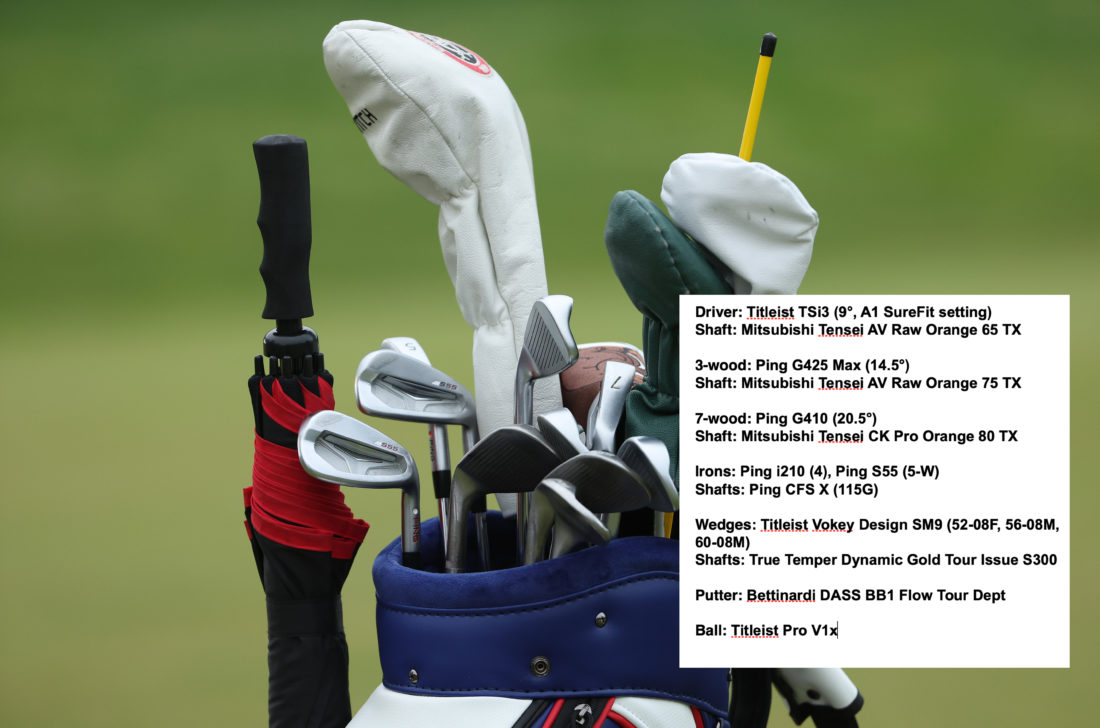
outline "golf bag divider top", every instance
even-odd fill
[[[678,544],[673,540],[649,537],[622,538],[561,557],[521,567],[460,574],[439,573],[442,563],[432,563],[427,555],[441,553],[438,519],[422,523],[422,546],[426,571],[402,567],[400,542],[396,541],[383,550],[372,567],[377,597],[378,647],[385,687],[404,694],[431,696],[490,696],[525,699],[640,696],[675,701],[696,708],[706,727],[726,722],[730,687],[725,669],[679,669],[678,664]],[[514,522],[491,511],[488,522],[493,553],[514,553]]]

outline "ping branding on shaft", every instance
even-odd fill
[[[738,157],[750,162],[761,111],[771,63],[778,38],[772,33],[766,33],[763,37],[748,111]]]
[[[306,418],[298,431],[298,453],[303,469],[315,478],[338,485],[377,489],[400,489],[402,493],[402,549],[404,566],[420,568],[420,533],[419,478],[415,462],[406,449],[377,430],[354,418],[332,410],[323,410]]]

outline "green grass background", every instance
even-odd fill
[[[257,181],[250,143],[268,133],[295,133],[309,140],[312,176],[314,325],[336,378],[339,409],[354,412],[350,381],[359,358],[391,334],[416,336],[439,367],[470,383],[470,339],[439,256],[433,208],[378,168],[323,70],[319,42],[336,21],[365,17],[441,35],[476,49],[506,78],[526,117],[532,143],[550,288],[574,297],[577,340],[639,340],[640,322],[610,270],[601,240],[607,205],[615,190],[633,188],[655,198],[667,164],[685,151],[737,151],[761,32],[780,36],[754,157],[789,175],[821,213],[822,223],[804,293],[1051,293],[1072,295],[1072,668],[1068,670],[850,670],[867,699],[862,723],[869,726],[1072,725],[1093,720],[1098,672],[1096,455],[1098,254],[1100,6],[1086,0],[1060,0],[1026,5],[985,1],[785,3],[780,8],[745,2],[350,2],[126,3],[5,3],[0,10],[0,348],[6,370],[0,392],[3,503],[0,507],[0,725],[12,726],[262,725],[267,718],[264,599],[241,524],[241,490],[250,480],[252,425],[245,383],[263,335]],[[379,681],[374,648],[370,558],[397,533],[397,499],[388,493],[350,492],[348,502],[373,526],[344,592],[355,707]],[[420,426],[386,426],[426,464],[426,438]],[[771,724],[790,725],[777,708]]]

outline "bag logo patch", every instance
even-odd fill
[[[487,62],[474,52],[458,44],[436,36],[419,32],[407,31],[412,35],[425,42],[468,68],[482,75],[490,75],[493,71]]]

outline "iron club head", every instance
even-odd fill
[[[433,486],[439,507],[441,532],[445,544],[448,525],[447,513],[451,487],[450,451],[447,424],[463,425],[464,446],[468,450],[477,439],[476,410],[472,395],[441,372],[432,368],[426,352],[416,339],[409,337],[390,337],[382,341],[382,350],[396,353],[413,360],[422,366],[394,364],[397,360],[377,352],[362,359],[356,382],[356,396],[361,411],[377,416],[428,423]]]
[[[442,372],[412,357],[393,350],[384,349],[369,353],[361,361],[356,373],[355,389],[358,406],[365,413],[389,419],[440,424],[458,424],[476,433],[476,407],[473,396],[459,383]]]
[[[388,337],[381,342],[381,348],[399,352],[416,359],[424,363],[430,365],[430,361],[424,349],[415,338],[409,337]]]
[[[578,359],[577,345],[569,327],[569,321],[573,304],[572,297],[561,295],[548,295],[535,302],[528,319],[516,374],[515,389],[515,422],[521,424],[532,424],[532,408],[533,380],[559,374]]]
[[[312,476],[327,482],[346,486],[379,489],[400,489],[402,493],[402,549],[405,566],[419,568],[420,513],[419,504],[419,478],[415,462],[406,449],[377,430],[350,416],[331,410],[324,410],[307,417],[300,427],[298,437],[298,453],[303,469]]]
[[[574,363],[578,357],[578,348],[569,326],[573,302],[572,297],[560,295],[548,295],[536,301],[528,318],[524,335],[524,341],[517,366],[514,389],[515,423],[529,425],[533,423],[533,380],[558,374]],[[527,492],[516,492],[516,528],[517,562],[523,564],[528,506]]]
[[[634,382],[635,366],[623,362],[606,361],[600,391],[590,407],[586,428],[588,449],[615,452],[615,437],[625,406],[627,396]]]

